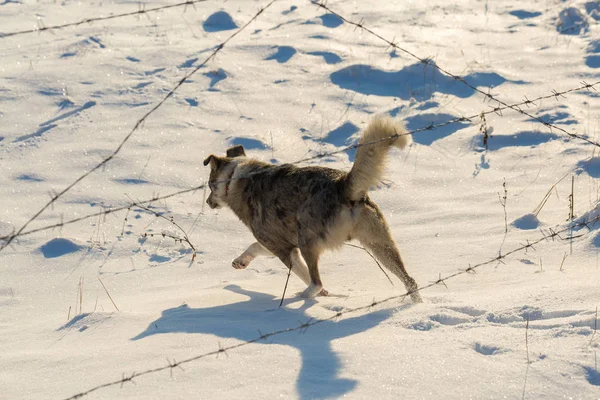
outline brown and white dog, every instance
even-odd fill
[[[245,157],[243,146],[230,147],[225,157],[211,155],[204,160],[204,165],[211,165],[209,184],[211,192],[206,203],[212,208],[229,207],[252,232],[257,241],[232,262],[235,269],[244,269],[257,255],[275,255],[308,286],[300,295],[310,298],[328,293],[323,287],[318,268],[319,255],[325,250],[341,247],[346,241],[356,239],[371,252],[384,266],[401,279],[414,302],[422,302],[415,280],[408,275],[380,208],[368,197],[368,190],[379,182],[382,176],[386,156],[391,146],[403,148],[411,142],[402,125],[388,118],[375,118],[365,130],[360,140],[353,166],[349,173],[334,169],[316,166],[300,167],[289,164],[273,165]]]

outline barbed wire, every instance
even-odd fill
[[[101,389],[131,382],[136,378],[158,372],[173,369],[198,360],[250,345],[286,333],[298,331],[303,333],[312,327],[327,322],[334,321],[344,316],[362,311],[370,312],[372,308],[395,300],[404,299],[414,293],[429,289],[438,285],[443,285],[447,287],[446,282],[456,277],[467,274],[475,274],[477,269],[490,264],[500,263],[510,255],[529,249],[535,250],[535,246],[546,241],[565,241],[583,237],[591,232],[590,227],[600,220],[600,215],[589,220],[573,223],[563,229],[556,231],[550,228],[547,233],[542,231],[543,236],[532,242],[528,241],[516,248],[503,254],[500,253],[495,257],[487,261],[472,265],[467,268],[437,279],[426,285],[399,295],[391,296],[381,300],[374,300],[366,305],[338,311],[332,316],[321,319],[310,319],[305,322],[301,322],[296,326],[278,330],[263,334],[259,330],[259,335],[253,339],[229,346],[220,347],[216,350],[204,353],[178,361],[168,359],[168,365],[150,369],[140,372],[134,372],[130,375],[123,374],[121,379],[102,384],[64,399],[72,400],[84,397],[91,393]],[[578,235],[565,237],[561,235],[584,227],[588,228],[588,232]],[[596,209],[592,208],[586,214],[590,213]]]
[[[67,23],[59,25],[47,26],[49,27],[44,26],[40,19],[38,19],[38,27],[31,29],[4,33],[0,32],[0,39],[21,35],[33,33],[41,33],[47,31],[59,30],[64,28],[78,26],[83,24],[115,19],[129,16],[140,15],[172,8],[182,7],[182,6],[186,7],[190,5],[194,7],[196,3],[206,2],[209,0],[188,0],[179,3],[146,9],[144,5],[140,4],[138,11],[129,12],[102,17],[86,18],[80,21]]]
[[[393,40],[391,41],[385,38],[364,25],[362,19],[357,23],[350,20],[327,6],[325,1],[310,0],[312,4],[317,6],[336,16],[347,23],[363,30],[386,43],[391,47],[408,55],[425,65],[428,65],[438,70],[444,74],[462,83],[477,92],[483,95],[485,99],[496,102],[505,109],[509,108],[517,112],[535,120],[547,127],[551,130],[555,129],[573,138],[577,138],[595,146],[600,147],[600,143],[584,136],[576,133],[569,132],[564,129],[541,118],[524,111],[519,107],[522,105],[529,106],[534,105],[534,100],[525,99],[520,105],[510,105],[498,99],[488,92],[486,92],[471,84],[463,77],[454,74],[436,64],[432,59],[419,57],[412,52],[397,45]],[[586,89],[595,89],[595,84],[589,84],[584,81],[582,83]]]
[[[490,114],[497,114],[501,116],[501,111],[514,107],[518,107],[527,103],[560,96],[564,97],[564,95],[570,93],[586,89],[600,85],[600,80],[592,84],[584,83],[580,86],[559,92],[552,90],[552,94],[548,95],[542,95],[534,99],[506,105],[502,106],[493,107],[489,110],[468,116],[457,117],[441,123],[436,124],[432,123],[426,126],[405,132],[406,133],[397,134],[371,142],[351,145],[339,150],[320,154],[295,162],[294,164],[298,163],[326,157],[344,152],[364,146],[370,145],[407,135],[413,135],[418,133],[432,130],[459,122],[469,122],[473,123],[474,119],[483,117]],[[600,143],[588,140],[588,142],[600,147]]]
[[[489,110],[474,114],[470,116],[454,118],[442,123],[432,124],[402,133],[398,133],[388,137],[373,141],[364,143],[356,143],[334,151],[324,152],[292,162],[288,163],[294,165],[328,157],[366,146],[372,145],[402,136],[413,135],[443,127],[454,123],[463,122],[469,122],[473,123],[473,120],[492,113],[499,114],[504,110],[525,104],[525,102],[520,102],[503,106],[494,107]],[[107,215],[125,210],[136,205],[134,202],[123,206],[107,208],[105,210],[64,221],[62,215],[60,222],[33,229],[26,231],[14,232],[8,235],[0,236],[0,240],[6,242],[0,246],[0,251],[18,237],[53,229],[59,228],[88,219]],[[149,199],[136,202],[142,205],[174,197],[206,188],[207,184],[202,184],[190,188],[181,190],[162,196],[155,196]],[[582,90],[588,89],[588,86],[596,86],[600,85],[600,81],[590,84],[585,83],[580,86],[558,92],[553,90],[551,94],[537,97],[530,101],[538,101],[551,98],[563,97],[567,94]],[[217,182],[219,183],[226,183],[234,180],[247,178],[252,175],[246,175]]]
[[[51,199],[22,226],[17,230],[15,234],[9,236],[4,243],[0,244],[0,252],[13,241],[13,239],[26,229],[28,225],[36,219],[49,207],[53,204],[61,197],[80,182],[97,170],[101,168],[109,162],[116,156],[131,137],[146,120],[152,114],[158,109],[193,75],[215,57],[217,53],[223,49],[226,44],[246,28],[277,0],[271,0],[267,5],[259,10],[249,21],[236,31],[220,44],[216,46],[215,50],[200,64],[187,74],[168,92],[166,96],[153,107],[141,118],[137,121],[131,131],[125,137],[113,152],[90,170],[82,175],[60,192],[56,194],[51,194]]]
[[[163,196],[155,196],[149,199],[136,201],[123,206],[106,208],[104,210],[82,216],[65,221],[63,221],[63,217],[61,215],[61,222],[33,229],[27,231],[14,233],[0,237],[0,240],[9,241],[11,242],[18,237],[25,236],[40,232],[59,228],[89,219],[91,218],[100,217],[106,218],[106,216],[138,206],[149,204],[161,200],[167,199],[207,187],[206,183],[198,186],[182,190]],[[7,243],[8,246],[11,243]]]

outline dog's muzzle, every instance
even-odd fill
[[[222,205],[217,202],[213,199],[213,194],[211,193],[206,201],[206,202],[212,210],[213,209],[217,209],[222,208]]]

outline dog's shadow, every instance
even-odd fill
[[[235,303],[205,308],[191,308],[185,305],[163,311],[161,317],[150,324],[146,329],[131,340],[139,340],[152,335],[174,333],[195,333],[212,334],[221,338],[232,338],[243,341],[256,339],[258,335],[293,327],[297,327],[311,318],[305,313],[315,302],[306,300],[299,309],[278,308],[280,300],[274,296],[245,290],[235,285],[229,285],[225,289],[248,296],[247,300]],[[353,390],[359,381],[339,377],[342,364],[338,356],[332,349],[331,341],[369,330],[389,318],[392,314],[390,310],[382,310],[355,317],[343,319],[338,322],[330,321],[323,322],[311,327],[303,335],[295,331],[272,336],[266,341],[260,341],[256,343],[287,345],[299,351],[301,355],[301,369],[296,381],[296,387],[299,398],[303,399],[324,398],[338,398]],[[296,298],[285,301],[288,305],[301,300]],[[293,357],[293,351],[288,356]]]

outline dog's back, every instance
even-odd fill
[[[303,214],[303,219],[312,221],[311,226],[305,227],[320,232],[321,239],[325,240],[329,225],[334,223],[343,205],[348,205],[347,194],[348,190],[347,179],[348,174],[342,171],[323,167],[298,167],[288,164],[275,166],[254,160],[247,160],[237,163],[236,175],[248,177],[237,180],[232,195],[231,208],[245,224],[249,226],[255,235],[269,234],[297,248],[298,243],[299,214]]]

